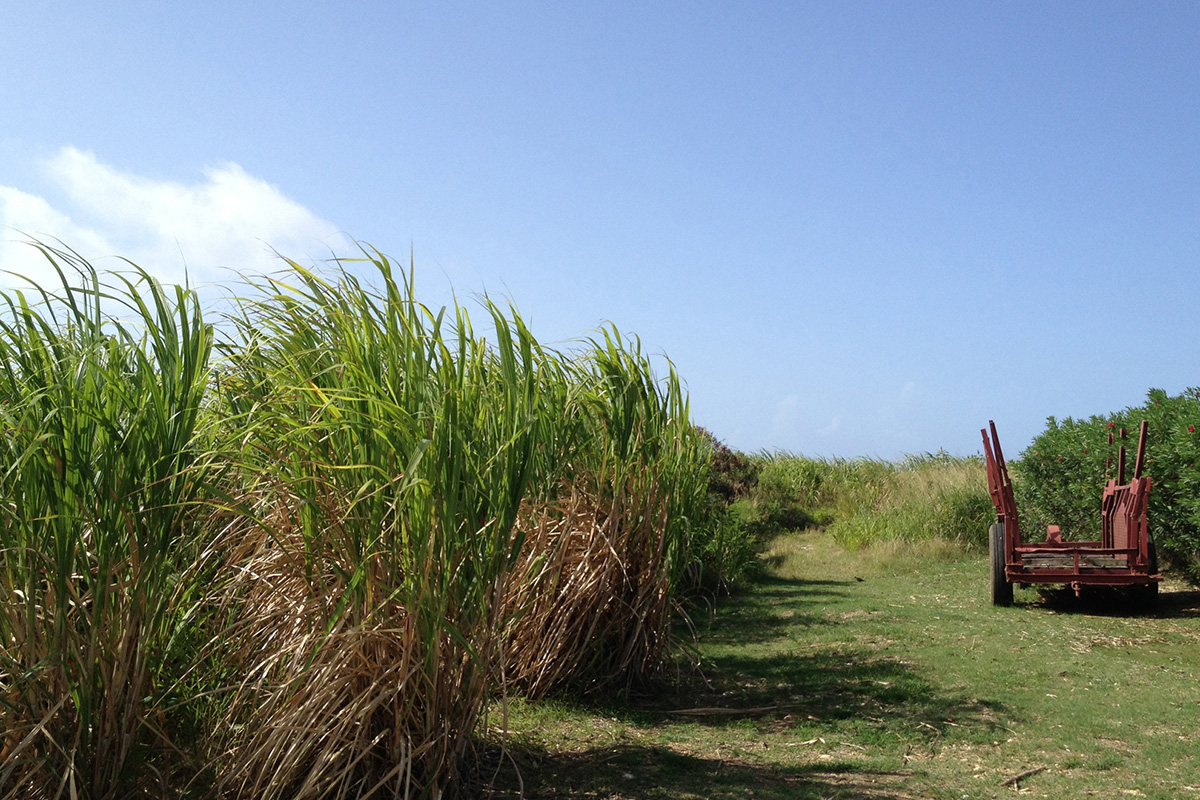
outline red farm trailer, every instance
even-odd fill
[[[1147,508],[1152,478],[1143,474],[1148,423],[1142,421],[1132,480],[1126,482],[1125,447],[1121,446],[1118,453],[1117,476],[1103,488],[1100,505],[1100,539],[1091,541],[1065,541],[1058,525],[1049,525],[1044,542],[1023,541],[1011,482],[994,423],[982,431],[989,489],[998,520],[990,527],[991,598],[994,605],[1009,605],[1013,602],[1013,585],[1054,584],[1070,586],[1078,595],[1085,586],[1125,586],[1140,605],[1152,605],[1157,598],[1160,575],[1153,541],[1147,523]]]

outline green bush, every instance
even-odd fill
[[[707,592],[723,592],[744,585],[754,574],[758,566],[758,557],[763,541],[748,502],[741,500],[728,505],[713,505],[705,522],[702,533],[695,545],[698,571],[694,586]]]
[[[758,564],[757,556],[763,540],[762,527],[754,508],[747,498],[756,491],[761,467],[757,461],[725,445],[704,428],[695,425],[694,430],[701,444],[709,453],[707,501],[694,526],[691,548],[693,558],[691,588],[705,593],[726,591],[742,584],[753,574]]]
[[[758,486],[754,499],[766,524],[778,530],[803,529],[816,521],[812,512],[820,503],[821,493],[828,472],[827,463],[810,459],[773,454],[763,459]]]
[[[729,448],[706,429],[700,426],[695,426],[695,432],[710,450],[710,463],[708,493],[727,505],[746,496],[756,487],[761,467],[757,462],[738,451]]]
[[[1092,539],[1099,537],[1101,492],[1106,481],[1116,477],[1119,438],[1110,446],[1108,435],[1127,428],[1127,478],[1132,477],[1140,422],[1145,419],[1149,424],[1145,471],[1152,479],[1149,513],[1151,529],[1159,554],[1194,581],[1200,581],[1200,470],[1200,389],[1190,388],[1180,395],[1170,396],[1160,389],[1149,390],[1145,405],[1083,420],[1048,418],[1046,428],[1012,465],[1022,528],[1036,539],[1047,524],[1061,525],[1065,538]]]

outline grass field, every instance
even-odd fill
[[[1019,589],[1013,608],[995,608],[988,603],[986,562],[980,556],[956,556],[937,543],[846,551],[825,534],[811,532],[780,537],[766,555],[769,567],[766,577],[698,622],[700,672],[683,667],[675,685],[605,708],[547,702],[509,707],[509,758],[495,759],[494,795],[515,796],[520,779],[527,797],[674,798],[983,798],[1012,796],[1008,778],[1040,769],[1017,783],[1020,793],[1033,797],[1200,797],[1200,750],[1197,746],[1200,699],[1200,593],[1168,582],[1155,615],[1127,616],[1118,596],[1084,598]],[[495,741],[503,718],[495,708],[490,719]]]

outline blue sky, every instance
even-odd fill
[[[979,428],[994,418],[1010,453],[1021,450],[1052,416],[1085,416],[1139,404],[1151,386],[1175,393],[1195,384],[1200,333],[1200,6],[1192,3],[534,3],[74,3],[7,3],[0,19],[0,239],[0,267],[40,274],[14,231],[59,237],[91,258],[124,255],[169,280],[220,281],[227,272],[271,270],[269,245],[301,261],[346,251],[349,236],[403,259],[415,254],[419,291],[432,305],[482,292],[512,297],[543,342],[565,342],[609,320],[672,360],[689,385],[694,418],[732,446],[846,457],[979,451]]]

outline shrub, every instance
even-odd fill
[[[743,584],[755,571],[763,537],[749,498],[756,490],[761,466],[756,460],[730,448],[701,426],[694,426],[697,443],[708,456],[707,497],[693,519],[692,559],[686,585],[688,589],[705,593],[724,592]]]
[[[692,589],[708,593],[726,592],[744,585],[755,573],[758,567],[758,555],[762,549],[764,538],[746,500],[740,500],[728,505],[712,505],[708,512],[696,544],[696,571],[690,585]]]
[[[827,472],[824,462],[772,453],[762,459],[757,489],[752,496],[757,509],[760,523],[771,532],[806,528],[815,521],[810,511],[820,504],[821,491]]]
[[[708,487],[708,492],[727,505],[750,494],[757,485],[761,467],[759,463],[728,447],[703,427],[695,426],[696,433],[710,450],[710,465]]]
[[[1046,428],[1012,465],[1017,499],[1024,530],[1036,531],[1051,523],[1060,525],[1066,538],[1091,539],[1099,537],[1101,491],[1106,481],[1116,477],[1118,440],[1109,445],[1109,434],[1127,428],[1127,480],[1133,473],[1138,427],[1143,419],[1149,423],[1145,471],[1153,480],[1149,506],[1150,526],[1159,554],[1194,581],[1200,580],[1200,473],[1196,466],[1200,461],[1200,390],[1192,388],[1173,397],[1158,389],[1149,390],[1145,405],[1083,420],[1048,418]]]

